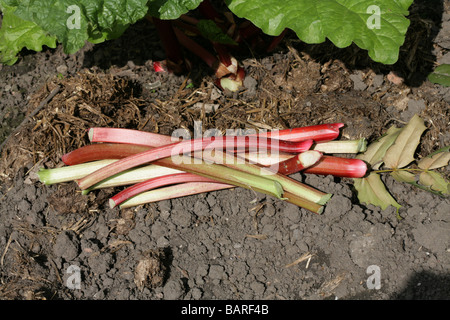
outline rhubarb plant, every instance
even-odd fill
[[[450,147],[443,148],[419,160],[415,158],[415,153],[420,141],[421,136],[426,129],[424,122],[419,116],[415,115],[403,128],[391,127],[387,130],[386,134],[377,141],[369,145],[366,152],[356,157],[367,162],[371,167],[370,174],[366,177],[354,179],[354,184],[357,191],[359,200],[363,203],[371,204],[380,207],[384,210],[391,205],[398,210],[402,207],[390,193],[384,184],[381,178],[381,173],[388,173],[398,182],[408,183],[417,187],[441,196],[445,196],[450,194],[450,183],[437,169],[447,166],[450,160]]]
[[[449,87],[450,85],[450,64],[443,64],[439,66],[428,76],[429,80],[434,83]]]
[[[37,51],[41,50],[42,46],[55,47],[56,42],[61,43],[66,53],[74,53],[84,46],[86,42],[98,43],[119,37],[131,25],[147,16],[162,20],[175,20],[198,8],[205,18],[214,21],[223,31],[234,39],[249,40],[260,31],[275,37],[268,48],[269,51],[277,44],[288,29],[294,31],[299,39],[307,43],[320,43],[328,39],[338,47],[345,47],[353,43],[369,52],[370,57],[374,60],[386,64],[393,64],[398,60],[399,47],[403,44],[409,23],[407,10],[414,0],[328,0],[324,1],[290,0],[283,1],[269,0],[225,0],[225,7],[242,20],[242,27],[236,25],[235,20],[223,12],[213,12],[214,8],[208,0],[112,0],[108,1],[94,0],[0,0],[0,7],[3,17],[3,22],[0,32],[0,62],[13,65],[20,50],[25,47]]]

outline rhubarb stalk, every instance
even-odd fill
[[[122,143],[144,145],[152,147],[157,147],[173,143],[172,137],[160,134],[131,129],[117,128],[109,128],[95,127],[90,129],[88,135],[91,142]],[[339,128],[345,125],[342,123],[333,123],[331,124],[324,124],[273,131],[263,132],[248,136],[255,136],[271,138],[273,136],[277,139],[296,142],[308,140],[312,139],[316,142],[322,142],[334,140],[339,136]]]
[[[110,207],[113,208],[120,204],[124,201],[141,193],[148,190],[174,184],[184,183],[191,182],[210,182],[217,183],[215,180],[194,174],[188,173],[178,173],[176,174],[172,174],[156,177],[136,184],[123,190],[112,197],[109,201]]]
[[[323,175],[332,175],[337,177],[360,178],[365,176],[367,172],[367,166],[365,162],[359,159],[353,159],[330,156],[324,155],[316,164],[308,168],[304,171],[305,173]]]
[[[313,146],[313,149],[321,152],[330,154],[335,153],[356,153],[365,152],[367,148],[367,141],[363,138],[357,140],[337,141],[320,142]]]
[[[296,153],[308,150],[312,141],[295,142],[283,141],[271,139],[249,139],[249,137],[238,137],[215,137],[200,139],[195,139],[183,141],[163,146],[136,154],[127,157],[100,169],[78,181],[79,187],[83,190],[115,174],[134,167],[168,157],[180,155],[180,151],[185,151],[182,153],[192,152],[205,149],[206,147],[218,149],[219,148],[223,149],[225,142],[232,140],[234,148],[259,148],[270,149],[274,148],[280,151]]]
[[[67,166],[59,168],[45,169],[40,169],[37,174],[41,182],[47,185],[71,181],[82,178],[88,174],[108,165],[109,164],[118,161],[117,160],[110,160],[101,160],[84,163],[71,166]]]
[[[166,55],[166,64],[169,69],[175,73],[179,74],[184,72],[185,68],[184,59],[180,45],[175,34],[174,29],[172,25],[172,21],[168,20],[162,20],[153,16],[151,19],[155,26],[162,42]]]

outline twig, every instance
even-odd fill
[[[46,106],[49,101],[60,91],[61,88],[62,87],[58,86],[52,90],[45,100],[44,100],[34,109],[32,113],[25,117],[25,118],[21,123],[6,139],[0,146],[0,153],[10,138],[17,134],[25,125],[29,120],[33,117],[45,106]]]
[[[299,258],[293,262],[289,264],[285,265],[285,268],[288,268],[298,264],[302,262],[303,261],[308,260],[306,269],[309,265],[309,262],[313,255],[308,252],[304,254]]]
[[[8,240],[3,253],[0,259],[0,266],[2,266],[3,268],[4,258],[12,241],[12,237],[11,234]]]

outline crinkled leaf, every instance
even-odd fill
[[[429,156],[422,159],[418,162],[418,167],[422,169],[427,169],[429,170],[447,166],[450,160],[450,152],[444,150],[448,149],[449,147],[444,148],[440,150],[442,150],[442,151]]]
[[[429,187],[432,191],[436,191],[442,194],[450,194],[450,182],[449,182],[438,173],[434,171],[425,171],[420,174],[419,179],[420,183],[425,186]]]
[[[404,42],[406,32],[410,23],[406,17],[408,13],[408,9],[414,0],[323,0],[319,1],[303,0],[225,0],[231,11],[241,18],[245,18],[251,21],[269,35],[278,35],[286,28],[293,30],[301,40],[307,43],[322,43],[327,38],[339,48],[348,46],[353,42],[362,49],[366,49],[373,60],[386,64],[393,64],[398,60],[399,48]]]
[[[426,128],[422,119],[418,116],[414,115],[408,123],[403,129],[400,133],[392,146],[387,150],[383,160],[386,166],[393,169],[398,168],[403,168],[414,160],[414,153],[420,141],[420,137]]]
[[[434,83],[439,84],[446,86],[450,86],[450,64],[445,64],[438,66],[428,77],[429,80]]]
[[[354,179],[354,186],[357,191],[357,195],[360,202],[370,204],[381,207],[384,211],[390,204],[398,209],[402,207],[390,194],[387,190],[379,175],[375,173],[371,173],[368,177],[364,178],[360,178]]]
[[[203,19],[198,21],[197,27],[200,31],[201,32],[203,37],[211,41],[217,42],[218,43],[232,45],[236,45],[237,43],[230,37],[221,30],[214,21],[210,20],[205,20]]]
[[[2,26],[0,30],[0,62],[10,65],[14,64],[17,60],[17,54],[24,48],[36,51],[41,51],[44,45],[52,48],[56,48],[56,37],[50,35],[37,25],[34,22],[26,21],[18,17],[13,13],[14,9],[8,7],[3,4],[1,7],[3,14]]]
[[[370,144],[367,149],[363,154],[357,156],[357,158],[367,162],[371,165],[373,169],[378,169],[381,164],[382,164],[382,160],[388,148],[393,144],[400,133],[402,129],[391,126],[387,131],[385,135],[378,140]]]
[[[413,183],[415,182],[415,175],[410,172],[405,171],[401,170],[399,170],[391,172],[391,176],[396,180],[400,182]]]
[[[37,1],[27,0],[20,1],[16,0],[2,0],[6,3],[16,8],[15,14],[25,20],[33,22],[49,33],[57,37],[57,40],[63,44],[65,52],[70,53],[74,53],[85,45],[86,40],[98,43],[108,39],[116,38],[124,32],[129,25],[144,17],[148,11],[147,0],[110,0],[106,1],[94,0],[41,0]]]
[[[149,0],[148,3],[149,11],[152,16],[160,18],[160,19],[169,20],[177,19],[177,18],[191,10],[196,9],[203,0]]]

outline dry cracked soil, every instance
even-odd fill
[[[94,46],[88,45],[75,55],[66,55],[61,47],[37,53],[24,51],[14,66],[0,65],[0,142],[7,140],[1,151],[0,178],[0,299],[114,300],[118,299],[181,300],[287,300],[362,299],[377,300],[400,299],[448,299],[450,295],[450,200],[382,176],[390,192],[401,205],[398,218],[395,208],[382,209],[358,202],[351,179],[297,173],[292,177],[333,195],[322,214],[318,215],[271,197],[240,188],[212,192],[148,204],[124,210],[108,208],[107,199],[117,190],[105,189],[82,196],[74,182],[45,186],[36,179],[38,168],[61,166],[61,155],[88,143],[86,129],[93,126],[115,126],[168,134],[181,127],[193,132],[200,123],[202,129],[285,128],[322,123],[341,122],[346,124],[341,135],[346,139],[364,137],[370,142],[381,136],[390,125],[403,126],[415,113],[424,118],[427,128],[417,152],[418,158],[450,144],[449,122],[450,89],[430,83],[426,77],[437,63],[450,63],[450,1],[416,1],[411,10],[411,26],[398,63],[392,66],[383,66],[370,61],[365,52],[353,46],[341,50],[329,44],[307,45],[289,36],[273,54],[239,53],[238,57],[246,70],[245,89],[237,93],[222,92],[214,86],[210,71],[198,61],[188,76],[154,72],[151,62],[165,59],[153,26],[143,22],[133,26],[119,39]],[[448,176],[448,167],[442,170]]]

